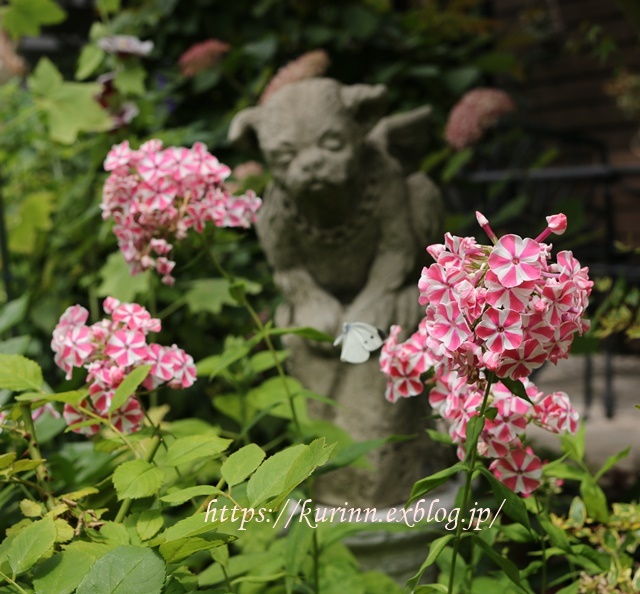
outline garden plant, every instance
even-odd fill
[[[448,11],[429,5],[402,14],[383,1],[335,3],[257,2],[247,20],[241,2],[212,17],[206,0],[190,13],[178,2],[97,0],[97,18],[73,67],[41,57],[24,84],[14,80],[0,86],[0,191],[8,238],[1,251],[4,292],[0,320],[0,528],[0,592],[51,594],[175,594],[198,591],[214,594],[533,593],[639,592],[640,572],[635,558],[640,508],[635,504],[609,503],[598,482],[628,450],[610,459],[594,474],[585,463],[584,432],[567,393],[540,391],[529,377],[534,370],[567,357],[574,338],[589,330],[586,311],[593,283],[574,255],[549,243],[572,223],[561,213],[531,223],[530,236],[494,233],[487,218],[477,212],[478,230],[490,243],[446,233],[442,244],[424,246],[434,261],[416,281],[425,315],[417,332],[400,343],[401,328],[393,325],[380,353],[380,372],[386,374],[388,407],[403,398],[424,398],[447,424],[447,431],[428,430],[432,440],[448,444],[457,462],[413,485],[405,509],[460,478],[455,528],[438,523],[386,526],[393,531],[431,530],[434,535],[414,576],[402,585],[380,571],[363,571],[345,538],[381,527],[355,522],[297,520],[289,501],[313,501],[315,479],[345,465],[366,465],[365,455],[386,440],[355,442],[344,430],[308,415],[307,401],[333,402],[289,378],[279,337],[289,332],[320,343],[335,340],[314,328],[276,328],[270,314],[278,298],[252,232],[268,175],[257,163],[243,163],[223,141],[231,115],[291,80],[323,74],[334,54],[343,56],[332,74],[351,83],[362,51],[372,50],[381,62],[358,75],[394,87],[395,107],[408,107],[429,92],[435,104],[434,126],[444,131],[447,111],[485,74],[518,70],[515,61],[487,45],[500,35],[471,0],[459,1]],[[65,12],[52,0],[10,0],[0,7],[1,26],[15,40],[65,20]],[[472,157],[469,145],[450,145],[428,155],[423,168],[440,167],[447,181]],[[524,436],[529,423],[562,435],[563,456],[546,462]],[[182,31],[201,36],[199,15],[221,38],[210,36],[186,51]],[[469,529],[477,502],[493,511],[479,530]],[[508,97],[491,93],[506,114],[514,107]],[[269,29],[274,22],[292,25],[280,38]],[[275,66],[302,55],[274,76]],[[161,56],[177,56],[182,56],[167,67]],[[344,17],[352,27],[348,36],[340,26]],[[404,58],[417,50],[419,65]]]

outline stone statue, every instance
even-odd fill
[[[436,240],[440,231],[442,209],[439,191],[425,175],[417,171],[417,160],[427,152],[429,107],[382,118],[387,104],[387,89],[381,85],[345,85],[324,77],[287,84],[261,105],[241,111],[232,121],[229,133],[231,142],[258,144],[274,179],[266,191],[256,230],[274,272],[274,280],[286,300],[275,313],[278,326],[310,326],[337,337],[344,322],[364,321],[386,331],[391,324],[401,324],[407,335],[415,330],[425,311],[419,306],[417,283],[426,256],[425,247]],[[338,406],[327,406],[309,400],[310,414],[332,420],[359,442],[399,434],[424,434],[429,410],[425,397],[390,404],[384,400],[385,381],[375,353],[367,363],[356,365],[339,362],[339,349],[289,336],[285,345],[292,351],[288,371],[311,391],[333,398]],[[349,468],[332,473],[316,484],[316,498],[324,503],[386,506],[406,502],[412,483],[428,472],[435,445],[413,440],[388,444],[368,455],[373,468]]]

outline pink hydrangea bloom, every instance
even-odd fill
[[[104,219],[112,218],[115,222],[114,233],[132,274],[155,268],[165,284],[172,285],[175,262],[169,257],[175,241],[183,239],[191,229],[201,234],[208,223],[221,227],[250,227],[262,202],[251,190],[240,196],[232,196],[224,184],[231,170],[208,152],[204,144],[196,142],[191,149],[180,147],[169,147],[163,150],[161,141],[154,139],[145,143],[137,150],[131,149],[127,141],[113,147],[105,159],[104,168],[111,173],[104,185],[101,207]]]
[[[210,39],[193,45],[179,57],[179,65],[183,76],[188,77],[192,77],[199,73],[212,68],[220,62],[225,54],[231,49],[230,45],[217,39]]]
[[[511,97],[501,90],[484,88],[479,88],[467,92],[450,112],[445,131],[445,138],[448,144],[458,150],[464,149],[477,143],[488,129],[493,128],[501,116],[515,111],[516,107]]]
[[[153,389],[163,384],[173,388],[188,388],[196,381],[196,370],[193,358],[175,345],[169,347],[147,342],[149,333],[161,331],[160,320],[152,317],[144,307],[135,303],[122,303],[108,296],[103,303],[104,312],[112,318],[107,318],[90,326],[86,325],[89,311],[79,306],[72,306],[65,311],[54,331],[51,346],[55,354],[55,363],[66,372],[66,376],[70,380],[73,369],[80,367],[86,369],[90,395],[77,405],[65,405],[63,415],[69,426],[96,420],[73,430],[88,436],[98,433],[100,423],[86,411],[105,419],[110,418],[113,425],[120,431],[126,433],[137,431],[141,428],[144,415],[136,395],[132,395],[116,410],[110,411],[113,395],[126,376],[141,365],[152,365],[151,369],[143,384],[146,389]]]

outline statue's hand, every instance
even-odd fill
[[[339,301],[327,293],[323,292],[317,292],[309,299],[304,302],[294,306],[293,311],[293,325],[298,326],[306,326],[311,327],[331,336],[337,337],[342,330],[343,306]],[[331,343],[318,343],[314,342],[310,343],[313,349],[325,353],[333,353],[334,349]]]
[[[359,295],[346,310],[343,318],[345,322],[363,322],[371,324],[384,331],[388,331],[391,324],[395,323],[395,310],[396,292],[391,293],[365,294]]]

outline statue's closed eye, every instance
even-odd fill
[[[323,135],[318,143],[321,148],[332,151],[337,151],[343,148],[344,144],[344,140],[339,134],[331,132]]]
[[[295,151],[292,149],[283,149],[281,150],[277,150],[272,152],[269,160],[274,164],[278,166],[287,166],[291,161],[295,155]]]

